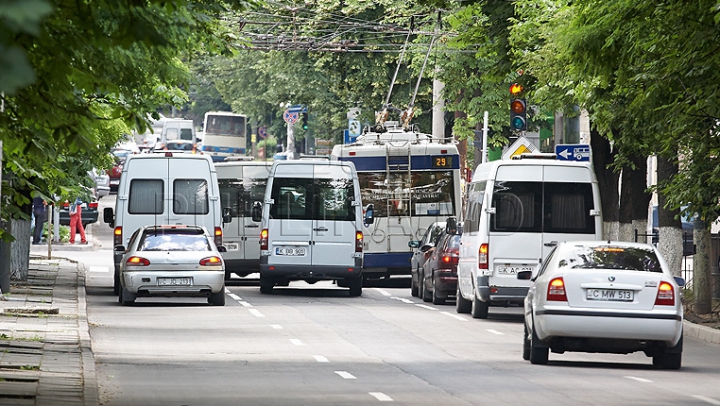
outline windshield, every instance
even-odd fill
[[[663,272],[659,261],[653,249],[623,247],[615,246],[597,246],[575,245],[561,252],[559,258],[558,267],[563,268],[580,269],[584,268],[593,269],[617,269],[650,272]]]

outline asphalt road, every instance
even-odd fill
[[[140,298],[133,307],[121,307],[112,293],[112,276],[101,268],[112,267],[112,254],[109,248],[110,227],[98,223],[92,233],[101,243],[96,251],[71,253],[94,272],[88,277],[87,299],[93,351],[96,359],[101,403],[106,406],[141,405],[372,405],[382,402],[411,405],[653,405],[720,405],[720,353],[718,346],[686,337],[681,371],[667,371],[655,368],[645,354],[617,355],[573,353],[551,354],[549,365],[537,366],[521,359],[522,321],[520,308],[491,308],[490,319],[478,320],[456,313],[453,305],[434,306],[410,296],[410,288],[385,287],[365,288],[361,297],[349,298],[347,290],[324,281],[316,284],[293,283],[268,295],[260,294],[254,275],[228,283],[226,307],[212,307],[201,298]]]

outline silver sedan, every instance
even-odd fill
[[[627,354],[640,350],[653,359],[653,365],[669,369],[679,369],[681,365],[683,312],[681,297],[682,278],[674,278],[660,254],[652,245],[625,242],[590,241],[560,243],[547,257],[537,275],[532,276],[530,270],[518,273],[518,279],[530,279],[534,281],[525,300],[525,332],[522,357],[534,364],[547,364],[549,351],[560,354],[570,351]]]
[[[212,237],[205,228],[196,226],[172,225],[142,227],[136,230],[131,237],[127,249],[120,247],[125,251],[120,264],[120,285],[119,302],[125,306],[134,303],[137,297],[148,296],[203,296],[208,298],[208,302],[217,306],[224,306],[225,302],[225,266],[221,252],[225,252],[225,247],[215,245]]]

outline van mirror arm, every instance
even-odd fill
[[[222,219],[224,224],[230,223],[232,220],[231,212],[231,208],[229,207],[227,207],[223,209],[223,214]]]
[[[254,202],[251,208],[251,215],[252,221],[256,222],[260,222],[262,219],[262,203],[258,201]]]

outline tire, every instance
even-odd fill
[[[530,360],[531,346],[529,335],[527,327],[527,323],[526,325],[524,321],[523,347],[523,350],[522,354],[523,360],[527,361]]]
[[[422,287],[422,293],[421,297],[424,302],[431,302],[433,297],[433,292],[429,292],[426,285],[425,276],[423,272],[422,278],[420,280],[420,284]]]
[[[484,302],[480,300],[474,295],[471,306],[471,314],[473,318],[487,319],[489,311],[489,302]]]
[[[533,332],[530,341],[530,352],[529,357],[531,364],[544,365],[548,363],[549,353],[549,347],[543,346],[536,334],[534,327]]]
[[[413,273],[411,276],[411,296],[416,297],[420,296],[419,295],[419,290],[417,282],[415,277]]]
[[[225,273],[224,280],[226,281],[230,280],[232,276],[232,272],[226,271]]]
[[[362,295],[362,291],[363,279],[361,278],[357,278],[355,279],[347,280],[347,282],[349,289],[349,293],[351,297],[357,297]]]
[[[136,299],[136,295],[130,292],[126,289],[121,287],[121,293],[119,294],[120,298],[120,303],[124,306],[130,306],[134,304]]]
[[[264,277],[261,273],[260,278],[260,292],[264,294],[268,294],[272,292],[274,285],[274,281],[266,277]]]
[[[460,291],[458,287],[456,294],[456,312],[460,314],[466,314],[471,312],[472,302],[467,300],[462,296]]]
[[[653,357],[653,365],[663,367],[661,368],[676,370],[681,368],[682,360],[683,339],[681,335],[681,337],[677,344],[673,347],[664,349],[664,351],[654,356]]]
[[[436,305],[444,305],[446,302],[446,298],[438,296],[438,291],[433,279],[433,282],[432,303]]]
[[[225,289],[224,286],[223,287],[219,292],[215,293],[211,293],[211,294],[208,299],[208,301],[211,305],[216,306],[224,306],[226,301]]]
[[[116,272],[114,272],[113,283],[113,293],[117,295],[121,294],[120,293],[120,281],[119,274]]]

